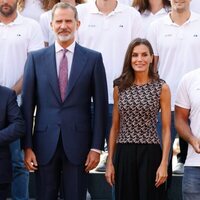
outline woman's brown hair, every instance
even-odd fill
[[[148,48],[150,55],[154,56],[153,55],[153,51],[152,47],[150,43],[147,39],[140,38],[136,38],[129,44],[125,57],[123,66],[123,70],[121,76],[114,81],[114,85],[117,85],[121,91],[133,85],[133,83],[135,79],[135,75],[134,70],[133,71],[131,60],[132,62],[132,55],[133,49],[137,46],[141,45],[145,45]],[[148,76],[152,81],[160,79],[158,73],[154,72],[154,60],[150,63]]]
[[[60,0],[40,0],[42,4],[42,9],[44,9],[44,11],[48,11],[48,10],[52,9],[55,4],[60,2]],[[23,10],[25,6],[25,0],[19,0],[18,3],[18,8],[19,12],[23,11]],[[76,4],[79,4],[84,3],[84,0],[75,0]]]
[[[136,8],[137,8],[137,9],[141,14],[145,12],[147,10],[151,11],[149,10],[151,10],[149,0],[133,0],[132,6]],[[167,9],[168,12],[171,5],[169,0],[162,0],[163,6],[163,8]]]
[[[42,5],[42,9],[46,10],[45,11],[49,10],[49,3],[52,1],[50,0],[51,1],[47,0],[41,0]],[[25,0],[18,0],[18,8],[19,12],[23,11],[23,10],[25,6]]]

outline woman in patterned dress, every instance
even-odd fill
[[[170,91],[168,86],[165,81],[159,78],[158,73],[154,72],[153,67],[153,51],[150,43],[145,39],[137,38],[131,42],[126,53],[123,69],[123,71],[120,77],[114,81],[114,102],[112,127],[110,133],[109,146],[106,173],[106,177],[107,181],[111,186],[115,185],[115,192],[116,200],[160,200],[165,199],[164,184],[167,178],[167,170],[170,145],[170,118],[171,114],[170,109]],[[157,116],[160,109],[161,109],[162,121],[162,141],[160,141],[157,135],[156,125],[157,123]],[[162,151],[160,146],[162,142]]]

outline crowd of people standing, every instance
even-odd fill
[[[131,1],[99,0],[86,2],[73,0],[0,0],[0,92],[2,100],[0,107],[1,114],[0,123],[0,200],[5,200],[11,192],[12,200],[28,200],[29,171],[35,171],[37,199],[42,200],[56,200],[62,183],[63,198],[67,200],[84,200],[86,196],[88,172],[98,166],[105,141],[108,145],[108,154],[105,175],[106,179],[113,189],[113,199],[120,200],[165,200],[167,196],[167,189],[170,184],[171,173],[172,147],[175,137],[180,136],[180,154],[178,154],[178,163],[175,173],[184,173],[182,189],[184,200],[198,200],[200,193],[199,161],[200,157],[199,126],[200,111],[199,80],[200,57],[198,53],[200,45],[200,8],[199,0],[136,0]]]

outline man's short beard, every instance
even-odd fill
[[[8,17],[14,13],[17,7],[17,4],[13,5],[14,6],[7,5],[10,9],[6,12],[3,11],[3,4],[0,8],[0,11],[1,15],[6,16],[4,17]]]
[[[57,39],[62,42],[66,42],[73,38],[73,34],[70,34],[66,36],[62,36],[62,35],[55,34]]]

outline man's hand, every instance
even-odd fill
[[[100,153],[98,153],[94,151],[90,150],[90,152],[88,154],[87,159],[85,163],[86,168],[85,169],[86,172],[88,172],[93,169],[97,166],[100,160]]]
[[[35,154],[34,153],[31,148],[27,148],[27,150],[26,148],[24,152],[25,154],[24,163],[26,167],[29,171],[33,171],[37,170],[37,166],[38,166]]]
[[[194,137],[191,137],[190,141],[189,141],[195,151],[195,152],[199,154],[200,152],[200,139],[196,138],[198,137],[192,136]]]
[[[21,77],[20,78],[15,84],[12,88],[16,93],[18,95],[21,93],[23,81],[23,76]]]

